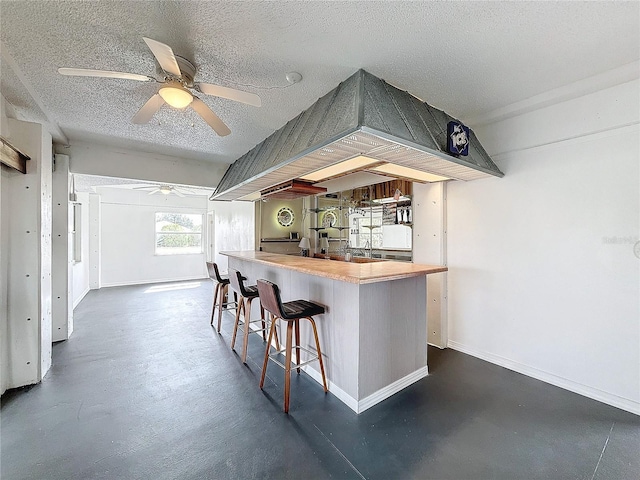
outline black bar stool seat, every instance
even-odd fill
[[[282,312],[285,316],[281,317],[285,320],[293,320],[301,318],[308,317],[325,313],[325,308],[318,304],[304,300],[297,300],[293,301],[282,303]]]
[[[247,278],[243,276],[237,270],[229,269],[230,283],[231,287],[234,291],[240,294],[240,298],[237,303],[235,320],[233,334],[230,348],[234,349],[238,329],[241,328],[244,334],[243,342],[242,361],[246,363],[249,333],[262,333],[263,340],[266,341],[266,334],[271,322],[265,318],[264,309],[260,304],[260,318],[255,320],[250,320],[251,312],[251,304],[253,300],[259,297],[259,292],[257,286],[245,286],[244,281]],[[250,324],[260,322],[262,328],[252,329]],[[276,332],[275,342],[278,349],[280,348]],[[243,321],[240,320],[241,314],[243,315]]]
[[[255,286],[245,286],[244,289],[243,295],[247,298],[251,297],[254,298],[260,295],[257,289],[257,286],[253,285]]]
[[[282,303],[279,288],[276,284],[265,280],[256,280],[262,307],[271,313],[272,321],[264,357],[260,388],[263,388],[269,359],[285,369],[284,384],[284,413],[288,412],[289,407],[291,363],[292,349],[296,349],[296,361],[295,368],[299,374],[300,367],[318,359],[325,394],[328,391],[324,369],[321,350],[315,322],[313,316],[325,313],[324,306],[305,300],[298,300]],[[277,319],[281,319],[287,322],[287,328],[286,345],[284,350],[277,349],[275,353],[270,353],[269,349],[275,329]],[[300,319],[305,319],[309,321],[312,327],[316,348],[315,352],[301,346],[299,324]],[[300,364],[300,350],[307,352],[311,357],[306,361]],[[285,353],[285,364],[280,363],[277,358],[281,353]],[[294,346],[292,336],[295,328],[295,344]]]

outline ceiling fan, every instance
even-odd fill
[[[174,108],[181,109],[190,105],[219,136],[225,136],[232,132],[227,126],[204,102],[194,95],[192,91],[228,99],[257,107],[261,107],[261,98],[255,94],[231,88],[206,83],[194,82],[196,67],[192,62],[174,53],[171,47],[155,40],[142,37],[158,62],[165,74],[164,79],[160,81],[150,76],[131,73],[75,68],[59,68],[58,72],[63,75],[124,79],[145,82],[157,82],[162,84],[158,92],[149,99],[132,118],[133,124],[143,124],[149,122],[155,113],[166,103]]]
[[[175,194],[176,196],[183,197],[187,195],[192,195],[196,193],[191,190],[185,188],[168,185],[164,184],[154,186],[154,185],[138,187],[133,187],[133,189],[140,190],[149,190],[148,195],[152,195],[158,193],[165,195]]]

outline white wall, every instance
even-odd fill
[[[9,359],[8,350],[9,346],[8,331],[8,309],[7,302],[8,284],[7,279],[8,270],[9,228],[9,217],[8,213],[9,197],[9,177],[11,174],[10,169],[2,165],[0,179],[0,395],[7,389],[9,373]]]
[[[101,269],[101,231],[100,227],[101,223],[101,210],[100,195],[92,192],[89,196],[89,250],[88,254],[89,264],[89,289],[100,289]]]
[[[413,183],[412,214],[420,220],[413,223],[413,262],[421,264],[447,265],[446,244],[446,199],[447,183],[441,183],[425,184]],[[427,336],[429,344],[442,348],[446,348],[448,341],[447,298],[447,272],[427,275]]]
[[[226,271],[228,267],[227,257],[218,253],[221,251],[230,251],[251,250],[255,250],[255,207],[253,202],[233,201],[234,202],[212,201],[208,201],[208,211],[215,211],[215,262],[218,264],[221,271]]]
[[[100,222],[100,287],[203,278],[209,276],[206,272],[205,254],[167,255],[155,255],[155,212],[198,213],[205,215],[207,211],[207,198],[203,196],[189,196],[182,198],[172,195],[148,195],[148,191],[138,191],[129,189],[101,187],[97,189],[101,197]]]
[[[67,340],[73,331],[72,286],[72,255],[70,237],[70,210],[71,206],[69,202],[70,180],[68,168],[69,160],[67,156],[59,154],[55,156],[55,169],[52,175],[52,320],[52,341],[58,341]]]
[[[122,148],[111,147],[95,144],[74,142],[74,145],[65,148],[59,147],[55,150],[70,157],[70,172],[75,173],[154,181],[166,183],[210,187],[215,187],[226,171],[229,164],[187,159],[166,155],[138,152]]]
[[[12,388],[39,382],[51,366],[51,262],[52,200],[51,193],[52,143],[51,136],[38,124],[18,121],[9,118],[2,121],[2,136],[31,158],[27,163],[27,174],[3,176],[2,183],[2,242],[3,258],[1,262],[3,279],[6,283],[6,315],[3,320],[6,336],[2,354],[3,388]]]
[[[8,329],[8,307],[7,303],[8,295],[8,286],[7,277],[8,273],[9,243],[9,186],[10,176],[13,175],[12,170],[2,165],[0,168],[0,396],[7,388],[9,375],[10,371],[8,350],[9,346]],[[8,123],[6,109],[7,104],[2,96],[0,96],[0,131],[4,136],[8,129]]]
[[[506,367],[636,413],[640,413],[640,260],[634,256],[633,245],[640,237],[639,84],[637,80],[475,129],[479,137],[506,177],[468,182],[453,182],[448,185],[449,346]]]
[[[39,313],[38,322],[39,357],[37,377],[37,381],[41,381],[51,367],[52,361],[52,319],[51,315],[52,303],[52,178],[53,158],[52,137],[42,125],[32,124],[34,132],[39,131],[39,139],[38,156],[31,158],[37,160],[36,171],[36,178],[32,181],[37,185],[38,197],[35,202],[36,210],[39,214],[37,220],[39,239],[39,243],[35,251],[31,251],[31,255],[37,254],[39,263],[37,272],[38,278]],[[24,122],[16,122],[16,128],[21,129],[25,128]],[[16,184],[16,188],[21,189],[22,185]],[[28,170],[27,177],[32,173]],[[23,227],[25,222],[19,222]]]
[[[83,260],[73,266],[73,290],[74,308],[91,288],[203,278],[208,276],[205,265],[208,240],[206,238],[203,254],[164,256],[154,254],[155,236],[155,212],[205,213],[214,211],[214,257],[223,271],[227,269],[227,257],[218,253],[225,250],[254,250],[254,204],[250,202],[210,202],[204,197],[177,197],[173,195],[150,195],[145,191],[137,191],[125,188],[99,187],[96,194],[78,194],[78,200],[82,205],[82,226]],[[100,279],[91,287],[90,277],[93,270],[97,271]],[[91,255],[92,244],[89,237],[92,233],[98,237],[94,243],[98,251]],[[99,208],[89,208],[90,196],[95,204],[99,201]],[[98,226],[92,230],[91,225]]]
[[[77,239],[81,245],[81,260],[73,263],[72,272],[72,296],[73,308],[75,308],[89,291],[90,262],[89,245],[89,193],[78,193],[76,202],[80,204],[80,216],[79,220],[80,226],[80,235]]]

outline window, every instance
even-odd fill
[[[156,213],[155,218],[155,238],[156,242],[155,253],[159,255],[192,254],[197,254],[202,253],[202,230],[203,218],[202,214],[164,213]]]

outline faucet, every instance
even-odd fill
[[[367,239],[365,244],[364,249],[369,251],[364,255],[370,258],[372,257],[372,248],[371,243],[369,239]]]
[[[347,262],[351,262],[352,258],[352,249],[350,245],[350,241],[349,243],[348,239],[344,247],[344,260]]]

